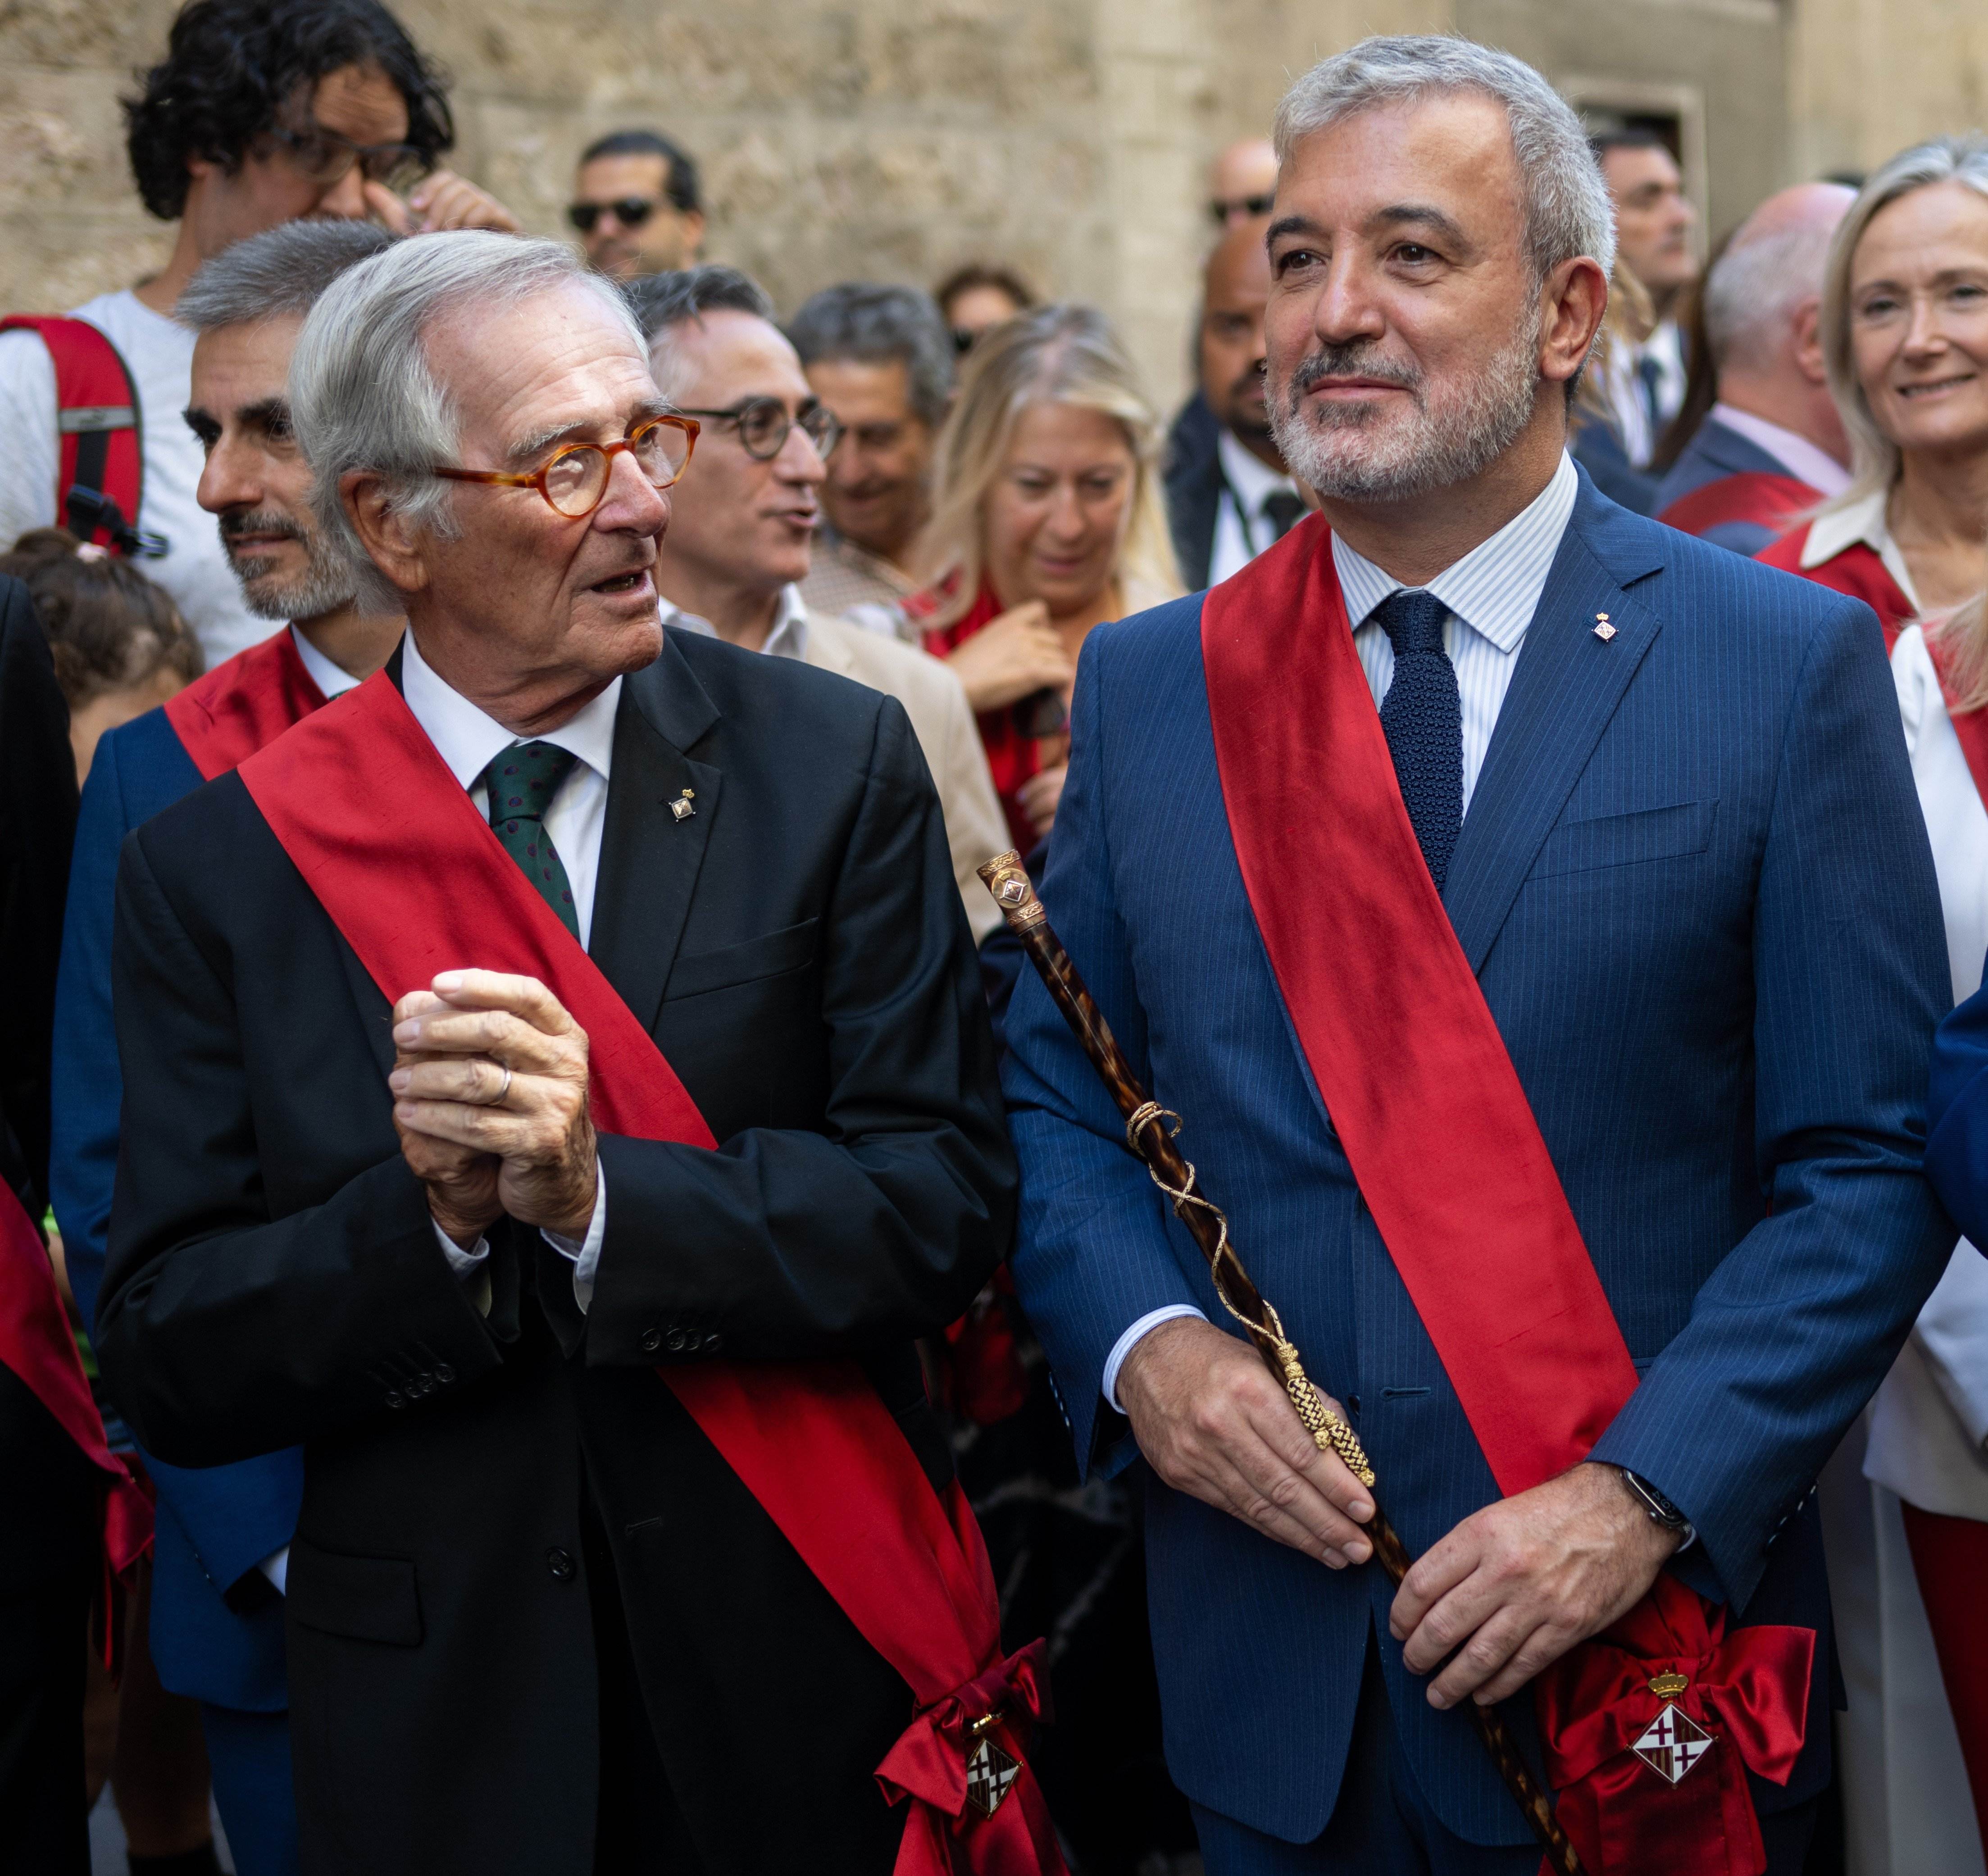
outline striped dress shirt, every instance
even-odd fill
[[[1443,643],[1456,672],[1461,700],[1466,814],[1523,641],[1572,512],[1579,482],[1571,458],[1564,452],[1554,475],[1538,497],[1511,521],[1429,582],[1425,589],[1447,607]],[[1331,546],[1355,644],[1378,709],[1391,684],[1395,661],[1392,644],[1372,614],[1401,583],[1334,535]]]
[[[1461,700],[1466,814],[1520,654],[1575,504],[1579,480],[1571,459],[1564,451],[1545,489],[1520,514],[1423,587],[1445,604],[1444,645],[1456,671]],[[1395,661],[1392,644],[1371,614],[1403,584],[1351,548],[1335,532],[1331,546],[1355,644],[1378,709],[1391,684]],[[1117,1381],[1124,1360],[1141,1337],[1166,1320],[1203,1313],[1192,1306],[1175,1304],[1153,1311],[1128,1326],[1110,1352],[1101,1377],[1101,1391],[1109,1404],[1117,1408]]]

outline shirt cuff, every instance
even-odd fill
[[[466,1249],[458,1246],[441,1226],[431,1220],[432,1227],[452,1272],[459,1279],[468,1279],[480,1270],[490,1256],[487,1236],[480,1233],[473,1246]]]
[[[286,1577],[290,1546],[286,1544],[259,1562],[256,1567],[269,1581],[279,1594],[286,1594]]]
[[[605,1231],[606,1200],[604,1170],[596,1159],[597,1198],[585,1238],[576,1240],[545,1229],[541,1235],[554,1250],[574,1263],[573,1287],[576,1303],[583,1314],[590,1310]]]
[[[1138,1342],[1154,1329],[1168,1320],[1191,1317],[1207,1320],[1204,1313],[1192,1305],[1174,1304],[1153,1310],[1136,1320],[1119,1337],[1107,1357],[1100,1381],[1100,1393],[1114,1411],[1124,1412],[1117,1395],[1117,1384],[1122,1364]]]

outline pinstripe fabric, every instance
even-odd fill
[[[1574,508],[1580,482],[1571,458],[1564,454],[1546,488],[1521,514],[1429,583],[1425,589],[1449,609],[1443,644],[1456,672],[1462,712],[1466,816],[1525,637]],[[1392,681],[1395,655],[1388,635],[1370,615],[1401,583],[1334,536],[1332,549],[1357,651],[1378,708]]]
[[[1861,604],[1627,515],[1584,482],[1504,695],[1447,881],[1445,903],[1502,1032],[1643,1381],[1596,1452],[1652,1478],[1697,1524],[1701,1540],[1680,1573],[1761,1620],[1829,1628],[1810,1482],[1894,1356],[1953,1240],[1920,1175],[1927,1045],[1948,992],[1939,903],[1878,632]],[[1094,632],[1079,664],[1072,764],[1043,892],[1049,913],[1137,1068],[1188,1123],[1183,1142],[1314,1371],[1354,1413],[1397,1526],[1421,1550],[1495,1494],[1489,1471],[1356,1188],[1293,1036],[1244,894],[1224,813],[1200,664],[1198,600]],[[1460,1715],[1429,1709],[1385,1635],[1386,1583],[1376,1570],[1334,1573],[1194,1501],[1148,1483],[1150,1591],[1170,1769],[1194,1801],[1293,1842],[1322,1830],[1337,1788],[1368,1627],[1378,1616],[1392,1709],[1418,1783],[1446,1827],[1477,1843],[1521,1842],[1524,1827]],[[1171,1303],[1221,1317],[1196,1253],[1124,1145],[1116,1113],[1041,987],[1026,976],[1009,1013],[1007,1089],[1023,1178],[1016,1280],[1053,1363],[1082,1455],[1110,1471],[1135,1457],[1097,1391],[1104,1357],[1124,1325]],[[1806,1800],[1828,1776],[1827,1665],[1819,1662],[1804,1759],[1770,1807]],[[1594,637],[1595,612],[1608,610],[1618,635]],[[1530,1739],[1530,1702],[1506,1709]]]

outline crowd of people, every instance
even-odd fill
[[[617,130],[580,154],[563,242],[526,238],[504,204],[453,171],[447,83],[380,0],[188,0],[124,110],[135,186],[174,242],[151,279],[0,331],[0,761],[15,786],[0,871],[0,946],[20,993],[1,1070],[0,1868],[86,1872],[86,1814],[109,1783],[137,1876],[218,1871],[210,1796],[238,1872],[1332,1873],[1673,1868],[1883,1876],[1980,1869],[1988,1785],[1988,137],[1958,133],[1758,203],[1709,257],[1675,152],[1655,128],[1590,128],[1524,64],[1457,39],[1369,39],[1296,80],[1273,127],[1212,166],[1188,401],[1168,421],[1107,317],[984,257],[925,289],[852,279],[789,307],[715,260],[695,156],[658,128]],[[1351,1447],[1308,1432],[1184,1226],[1212,1198]],[[979,869],[1012,849],[1095,1002],[1087,1045],[1030,962],[1031,891],[996,902]],[[1160,1107],[1127,1117],[1097,1070],[1099,1012]],[[1202,1184],[1171,1192],[1141,1139],[1180,1123]],[[1489,1756],[1464,1710],[1503,1716]]]

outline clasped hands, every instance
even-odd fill
[[[388,1078],[404,1159],[427,1188],[431,1216],[452,1241],[467,1250],[503,1215],[572,1239],[585,1237],[596,1206],[597,1151],[588,1100],[588,1038],[551,992],[535,979],[475,968],[445,972],[401,999],[394,1009],[394,1066]]]
[[[1508,1698],[1574,1645],[1608,1627],[1643,1597],[1680,1539],[1651,1519],[1614,1467],[1585,1462],[1540,1486],[1487,1506],[1465,1519],[1416,1561],[1395,1594],[1389,1626],[1411,1672],[1435,1675],[1427,1691],[1430,1704],[1442,1709],[1469,1698],[1486,1705]],[[1373,1516],[1373,1501],[1338,1458],[1314,1446],[1280,1386],[1248,1344],[1196,1318],[1163,1323],[1137,1343],[1121,1368],[1117,1389],[1143,1455],[1164,1482],[1339,1570],[1368,1560],[1373,1547],[1361,1526]]]

